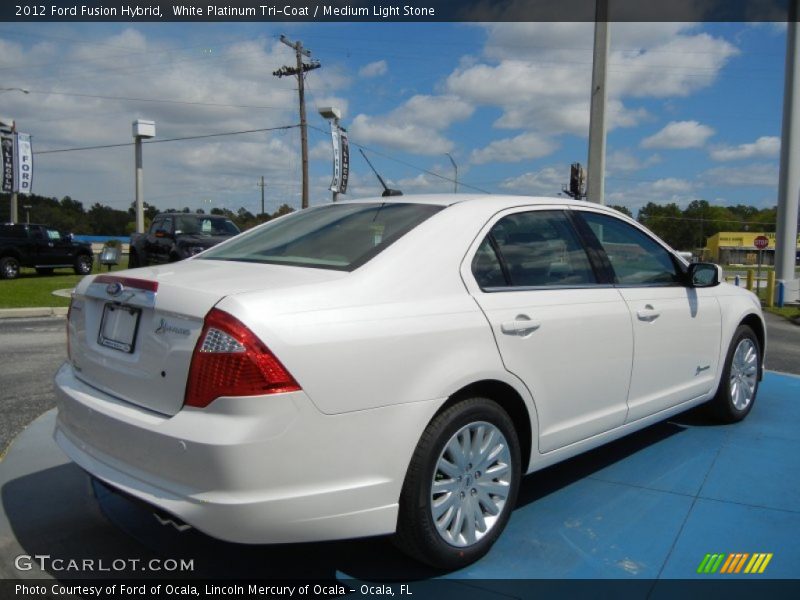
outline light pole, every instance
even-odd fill
[[[338,200],[338,196],[341,183],[341,173],[339,164],[339,147],[337,143],[339,139],[340,131],[339,122],[341,118],[341,110],[335,107],[321,107],[318,109],[320,115],[331,123],[332,136],[335,133],[333,140],[334,162],[334,177],[331,185],[332,195],[332,201],[335,202]]]
[[[154,121],[150,121],[138,119],[132,123],[132,131],[135,143],[135,179],[136,201],[136,231],[139,233],[144,233],[143,185],[142,144],[142,140],[151,138],[155,136],[155,125]]]
[[[450,160],[454,168],[455,175],[454,180],[454,193],[457,193],[458,187],[458,168],[456,163],[450,153],[445,153],[445,154]]]
[[[27,224],[30,224],[30,211],[32,207],[32,205],[24,205],[24,207],[26,210],[26,220]]]

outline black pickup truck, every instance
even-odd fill
[[[186,213],[165,213],[155,216],[147,233],[132,234],[130,239],[129,268],[174,262],[190,257],[240,233],[238,227],[228,218],[221,216]]]
[[[71,235],[45,225],[27,224],[0,224],[0,279],[14,279],[19,275],[21,266],[35,268],[38,274],[51,274],[55,268],[72,268],[76,274],[85,275],[91,273],[93,264],[93,255],[90,243],[75,242]]]

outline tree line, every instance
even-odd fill
[[[682,250],[690,250],[704,247],[707,238],[721,231],[774,232],[777,214],[776,207],[760,209],[749,205],[721,206],[710,205],[706,200],[694,200],[683,209],[674,203],[661,205],[651,202],[639,209],[636,218],[673,247]],[[29,207],[31,222],[43,224],[77,234],[128,237],[135,229],[135,204],[122,211],[95,202],[87,211],[82,202],[67,196],[59,199],[32,194],[18,197],[18,215],[21,222],[26,221]],[[211,208],[210,214],[227,216],[243,231],[271,219],[294,211],[288,204],[283,204],[274,213],[257,215],[241,207],[235,212],[226,208]],[[145,203],[145,222],[147,227],[158,212],[193,212],[204,213],[204,209],[172,208],[161,209]],[[0,222],[9,222],[10,203],[8,194],[0,194]],[[631,217],[633,213],[624,206],[612,206]]]
[[[66,196],[60,199],[32,194],[18,197],[18,222],[26,222],[29,215],[31,223],[44,224],[66,232],[70,232],[79,235],[95,235],[128,237],[135,229],[135,202],[126,210],[120,210],[95,202],[87,211],[82,202]],[[210,214],[224,216],[231,219],[240,229],[245,230],[269,220],[293,211],[287,204],[283,204],[275,212],[266,214],[254,214],[242,207],[235,212],[226,208],[211,208]],[[176,208],[161,209],[144,202],[145,224],[147,228],[153,218],[161,212],[205,213],[204,209]],[[10,194],[0,194],[0,223],[10,222]]]
[[[708,238],[722,231],[732,232],[747,231],[762,233],[775,231],[777,216],[777,207],[759,209],[749,205],[721,206],[710,205],[706,200],[694,200],[682,209],[675,202],[662,205],[650,202],[638,210],[636,219],[673,247],[680,250],[691,250],[705,247]],[[629,216],[633,216],[630,210],[623,206],[612,206]]]

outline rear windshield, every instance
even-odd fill
[[[233,241],[205,252],[199,259],[224,260],[290,265],[349,271],[361,266],[426,219],[441,210],[441,206],[405,203],[368,203],[331,205],[306,210],[286,216],[264,226],[245,233]]]
[[[213,235],[232,236],[238,234],[240,231],[233,222],[226,218],[201,217],[187,216],[177,216],[175,219],[175,229],[176,233],[200,235]]]

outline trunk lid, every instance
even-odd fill
[[[182,408],[192,355],[207,313],[224,297],[258,290],[277,291],[339,279],[348,275],[340,271],[212,260],[189,260],[169,265],[136,269],[84,279],[76,289],[69,317],[69,344],[70,360],[78,379],[117,398],[162,414],[174,415]]]

